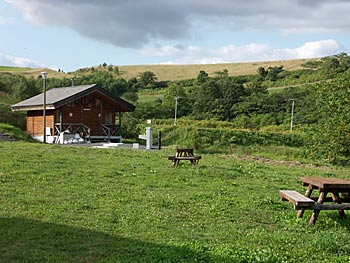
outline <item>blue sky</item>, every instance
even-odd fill
[[[27,67],[48,67],[54,69],[61,69],[67,72],[81,68],[94,66],[104,63],[117,65],[222,63],[279,60],[301,58],[321,57],[345,52],[349,54],[350,46],[350,0],[220,0],[214,1],[210,0],[99,0],[0,0],[0,65]]]

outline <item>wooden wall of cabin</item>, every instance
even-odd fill
[[[33,136],[43,136],[44,130],[43,124],[44,120],[43,115],[43,111],[41,110],[37,110],[39,111],[28,111],[27,114],[26,128],[28,133]],[[46,113],[46,127],[50,127],[51,129],[51,133],[53,136],[54,132],[54,110],[47,110]]]
[[[95,107],[82,107],[79,105],[75,106],[62,106],[62,122],[66,124],[68,123],[72,124],[73,123],[80,124],[80,123],[85,125],[91,129],[90,135],[97,136],[101,135],[101,131],[100,126],[102,124],[106,124],[107,122],[106,116],[107,118],[108,113],[112,115],[112,122],[108,124],[115,124],[115,119],[116,115],[114,111],[108,107],[102,109]],[[57,114],[56,117],[56,123],[60,122]]]
[[[62,124],[83,124],[91,129],[90,135],[95,136],[102,135],[100,125],[103,124],[115,124],[116,113],[115,113],[116,109],[112,107],[101,97],[97,97],[93,95],[89,95],[67,104],[56,110],[46,110],[46,127],[50,127],[52,135],[55,133],[54,124],[60,122],[60,112],[62,112]],[[34,136],[43,136],[43,113],[41,109],[37,111],[27,111],[27,132]]]

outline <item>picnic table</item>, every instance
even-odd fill
[[[175,156],[170,156],[169,155],[168,160],[172,160],[173,164],[175,167],[179,165],[180,160],[188,160],[190,161],[192,165],[194,165],[198,164],[198,163],[201,158],[201,156],[197,155],[198,156],[194,155],[194,151],[193,148],[178,148],[177,147]]]
[[[294,208],[298,210],[297,215],[300,219],[303,215],[305,210],[313,210],[309,223],[311,224],[315,224],[321,210],[338,210],[339,216],[344,218],[345,214],[344,210],[350,210],[350,180],[337,178],[313,177],[300,177],[303,186],[307,187],[305,195],[300,194],[299,192],[291,190],[281,190],[280,193],[281,199],[289,201],[294,204]],[[314,189],[316,189],[318,194],[312,197],[312,194]],[[331,196],[327,197],[328,193]]]

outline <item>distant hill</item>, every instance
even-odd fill
[[[310,61],[319,60],[317,58],[313,59],[306,59],[284,60],[278,61],[256,62],[234,63],[212,64],[175,65],[143,65],[121,66],[116,65],[119,70],[119,75],[115,74],[113,70],[112,74],[128,79],[133,77],[137,77],[142,73],[146,71],[152,71],[156,76],[159,81],[171,80],[179,80],[192,79],[197,77],[200,70],[206,71],[210,76],[214,76],[215,72],[227,69],[230,76],[247,75],[256,74],[259,67],[263,67],[265,68],[279,66],[283,65],[284,69],[291,71],[301,69],[303,64]],[[49,72],[49,77],[62,78],[70,78],[87,74],[93,70],[107,70],[107,67],[100,66],[83,68],[69,73],[55,71],[55,70],[40,68],[20,68],[0,66],[0,72],[9,72],[29,77],[36,77],[40,75],[43,70]]]

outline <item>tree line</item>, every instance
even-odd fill
[[[259,67],[255,75],[243,76],[231,76],[226,69],[216,72],[215,76],[210,77],[204,70],[200,71],[195,79],[176,81],[157,81],[156,75],[149,71],[144,72],[137,77],[127,80],[121,77],[115,77],[113,69],[106,66],[106,70],[91,71],[81,76],[73,78],[73,85],[81,85],[95,83],[115,95],[120,96],[136,105],[135,112],[126,114],[124,136],[135,137],[141,132],[137,125],[147,119],[163,119],[174,118],[175,105],[177,108],[177,118],[185,117],[200,120],[207,120],[228,121],[238,128],[253,129],[258,130],[267,127],[273,127],[277,130],[288,130],[293,115],[294,128],[308,135],[310,139],[310,154],[316,158],[325,158],[333,162],[344,162],[350,159],[350,118],[348,113],[350,109],[350,57],[344,53],[305,63],[302,69],[294,71],[286,71],[283,66],[265,68]],[[24,128],[24,115],[10,112],[9,105],[38,94],[42,89],[42,77],[28,78],[3,72],[0,76],[0,122],[6,122]],[[158,90],[163,90],[164,96],[152,101],[146,101],[138,100],[138,94],[140,90]],[[47,89],[72,85],[72,79],[47,78]],[[282,89],[273,89],[279,86],[289,86]],[[292,105],[294,101],[294,107],[292,113]]]

